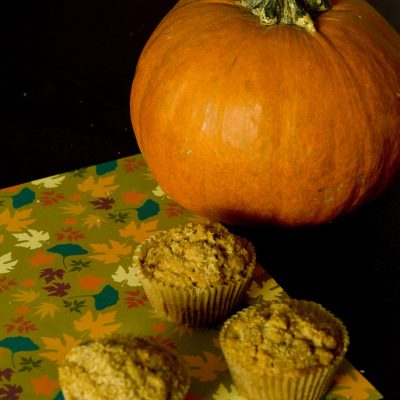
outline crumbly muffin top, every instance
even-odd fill
[[[73,348],[67,355],[63,364],[59,369],[60,384],[66,400],[108,400],[113,399],[136,400],[183,400],[189,385],[189,378],[185,368],[180,363],[177,356],[163,347],[150,337],[137,337],[131,334],[116,334],[102,339],[83,343]]]
[[[232,318],[227,324],[221,335],[221,339],[224,343],[223,347],[236,359],[252,368],[259,369],[268,369],[270,374],[279,374],[323,366],[329,366],[334,363],[338,355],[342,355],[348,340],[343,326],[340,321],[321,307],[314,311],[307,307],[303,307],[306,301],[288,301],[265,303],[259,303],[246,309]]]
[[[142,273],[149,279],[156,279],[175,287],[189,287],[193,286],[203,288],[242,280],[247,277],[249,262],[255,263],[254,252],[249,242],[231,233],[220,223],[202,224],[190,223],[184,226],[173,228],[156,237],[142,262]]]

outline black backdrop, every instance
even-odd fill
[[[137,59],[144,44],[160,19],[175,3],[170,0],[108,0],[48,0],[23,2],[16,0],[11,3],[4,0],[0,6],[0,188],[137,153],[137,149],[129,118],[129,92]],[[350,331],[352,342],[348,357],[383,393],[387,399],[400,399],[400,386],[397,382],[400,372],[400,180],[396,180],[390,189],[377,200],[349,216],[320,227],[290,231],[271,228],[255,229],[233,229],[254,241],[260,261],[287,291],[293,297],[311,299],[321,302],[344,320]],[[399,32],[400,0],[370,0]]]

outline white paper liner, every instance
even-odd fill
[[[181,324],[193,327],[209,326],[214,325],[218,322],[224,320],[235,306],[241,301],[243,296],[249,285],[255,265],[255,251],[253,245],[245,239],[242,239],[244,244],[251,255],[251,260],[247,266],[246,276],[239,281],[213,287],[201,288],[194,287],[183,288],[170,286],[159,280],[147,278],[142,268],[142,262],[153,242],[162,235],[168,234],[162,231],[160,234],[149,238],[136,248],[133,258],[133,265],[137,272],[150,303],[161,317],[177,324]]]
[[[261,370],[256,370],[249,365],[245,365],[239,357],[237,351],[231,352],[224,339],[227,331],[233,320],[240,318],[242,314],[246,312],[246,309],[239,312],[226,321],[223,326],[220,333],[220,344],[236,387],[239,393],[248,400],[320,400],[323,395],[327,392],[332,382],[334,372],[337,370],[344,358],[349,343],[349,339],[347,331],[342,322],[335,317],[328,311],[319,304],[312,302],[293,300],[284,300],[287,302],[296,302],[301,309],[321,315],[327,315],[332,318],[332,322],[342,330],[344,337],[344,345],[341,354],[337,355],[333,364],[326,367],[315,367],[302,371],[293,371],[293,373],[289,373],[285,371],[280,374],[274,373],[269,373],[268,368]]]

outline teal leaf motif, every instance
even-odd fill
[[[114,171],[117,167],[117,161],[115,160],[112,161],[103,163],[96,165],[96,171],[97,175],[103,175],[109,172],[110,172]]]
[[[160,205],[151,199],[148,199],[143,205],[136,209],[138,216],[139,220],[144,220],[156,215],[160,212]]]
[[[62,393],[62,391],[59,391],[56,396],[55,396],[53,400],[63,400],[65,399]]]
[[[15,353],[25,351],[31,351],[38,350],[39,348],[40,347],[29,338],[25,337],[18,336],[16,337],[8,337],[2,340],[0,340],[0,347],[2,347],[10,350],[12,354],[12,362],[15,368],[14,355]]]
[[[16,195],[12,196],[13,206],[14,209],[20,208],[33,202],[35,198],[35,192],[28,188],[24,188]]]
[[[13,353],[21,351],[31,351],[38,350],[39,346],[34,343],[30,338],[18,336],[16,337],[8,337],[2,340],[0,340],[0,347],[6,348],[13,352]]]
[[[61,244],[50,248],[46,251],[58,254],[64,257],[79,255],[84,255],[88,253],[89,252],[80,246],[75,244]]]
[[[95,306],[96,310],[102,310],[113,305],[117,303],[119,299],[119,295],[118,291],[111,286],[110,285],[106,285],[99,293],[93,296],[93,297],[95,301]]]

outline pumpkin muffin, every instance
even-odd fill
[[[349,345],[349,340],[347,331],[342,322],[320,305],[311,301],[289,299],[281,301],[258,303],[239,312],[224,323],[220,333],[220,344],[239,394],[250,400],[319,400],[329,388],[334,373],[342,361]]]
[[[225,318],[228,314],[240,301],[250,281],[255,265],[255,251],[253,246],[250,242],[231,233],[221,223],[200,224],[190,223],[183,226],[176,227],[152,237],[137,247],[132,262],[138,271],[142,284],[151,304],[160,316],[172,322],[192,326],[209,326]]]
[[[151,337],[138,337],[131,334],[115,334],[98,340],[86,342],[74,347],[67,355],[63,364],[59,368],[59,378],[61,389],[66,400],[108,400],[113,399],[136,400],[184,400],[190,385],[190,378],[185,368],[175,354],[163,347]]]

